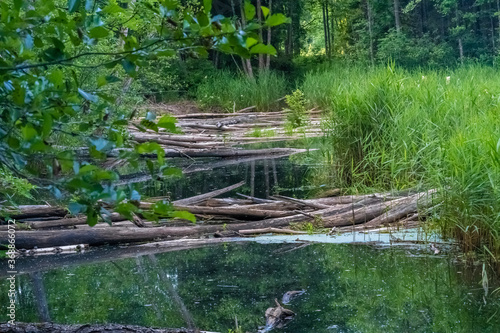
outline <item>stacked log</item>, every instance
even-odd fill
[[[410,222],[423,217],[422,212],[433,203],[432,197],[436,192],[435,190],[403,195],[380,194],[339,196],[316,199],[298,199],[281,196],[275,196],[268,199],[263,199],[246,196],[242,198],[213,198],[242,186],[244,181],[222,189],[172,202],[175,208],[193,213],[197,218],[196,225],[184,220],[164,221],[157,223],[145,221],[139,216],[142,223],[132,223],[116,212],[110,215],[112,225],[102,222],[93,228],[86,226],[86,216],[66,217],[67,211],[59,207],[43,206],[21,206],[17,210],[9,209],[17,223],[16,242],[17,248],[54,247],[78,244],[96,245],[141,242],[163,239],[172,239],[189,236],[197,236],[212,234],[232,236],[258,234],[266,232],[296,234],[298,230],[289,230],[292,225],[307,222],[326,228],[338,228],[359,226],[364,229],[394,224],[400,221]],[[153,198],[149,201],[141,202],[138,207],[146,212],[156,202],[164,198]],[[8,237],[7,226],[2,226],[0,238],[4,246]]]

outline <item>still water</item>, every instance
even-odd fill
[[[80,254],[60,255],[45,259],[23,258],[18,267],[25,273],[18,276],[17,320],[26,322],[51,321],[58,323],[109,323],[132,324],[150,327],[181,327],[194,326],[204,330],[226,333],[234,327],[235,316],[245,332],[255,332],[265,324],[264,313],[268,307],[274,306],[274,298],[281,300],[284,293],[293,290],[305,290],[304,294],[294,299],[286,306],[297,314],[285,328],[274,331],[296,333],[347,332],[500,332],[500,305],[499,294],[492,291],[499,285],[490,277],[487,295],[481,284],[482,266],[466,267],[456,262],[453,255],[432,256],[426,246],[409,248],[394,247],[378,248],[367,245],[341,244],[312,244],[305,245],[285,243],[266,244],[244,242],[160,253],[137,253],[115,248]],[[7,284],[4,277],[0,284],[0,303],[7,304]]]

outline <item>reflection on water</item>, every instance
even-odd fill
[[[481,267],[467,269],[455,263],[452,258],[423,255],[428,253],[427,248],[415,249],[391,248],[377,249],[364,245],[336,244],[312,244],[306,247],[295,244],[260,244],[248,242],[243,244],[230,244],[121,259],[99,263],[86,263],[18,276],[18,292],[17,317],[18,321],[35,322],[48,318],[57,323],[116,323],[163,327],[182,327],[195,326],[201,329],[227,333],[234,325],[235,316],[245,332],[255,332],[265,323],[264,312],[288,291],[305,290],[304,294],[292,299],[287,307],[297,314],[293,321],[283,329],[276,331],[297,333],[326,332],[497,332],[500,325],[499,294],[491,294],[498,283],[490,279],[490,289],[487,297],[481,285]],[[0,285],[0,302],[7,304],[7,283],[3,278]],[[77,262],[81,253],[73,256]]]
[[[218,189],[229,186],[244,180],[246,184],[242,187],[225,195],[235,197],[236,192],[259,197],[265,198],[278,192],[285,195],[302,197],[307,196],[308,188],[308,175],[311,169],[318,167],[305,163],[294,162],[298,158],[282,157],[281,158],[249,159],[232,160],[228,161],[223,159],[199,160],[188,165],[184,162],[181,168],[184,172],[183,178],[167,179],[163,181],[146,181],[141,184],[141,192],[152,197],[170,195],[171,199],[175,200],[209,192]]]

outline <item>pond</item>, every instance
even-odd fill
[[[245,332],[255,332],[265,324],[264,314],[267,308],[274,306],[274,299],[281,301],[286,291],[305,290],[304,294],[292,300],[286,307],[294,311],[296,316],[288,325],[276,332],[312,333],[331,332],[497,332],[500,325],[499,297],[491,292],[499,283],[491,280],[487,296],[481,285],[482,266],[467,267],[456,262],[452,255],[432,255],[426,246],[408,248],[345,244],[307,244],[242,242],[161,253],[118,254],[126,249],[111,248],[96,250],[81,254],[58,255],[51,258],[25,258],[18,264],[26,274],[18,275],[17,320],[26,322],[51,321],[58,323],[109,323],[132,324],[150,327],[181,327],[194,326],[204,330],[226,333],[235,326],[235,317]],[[0,302],[7,304],[7,283],[3,278],[0,287]],[[45,259],[46,265],[40,264]]]

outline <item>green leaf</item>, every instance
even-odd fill
[[[123,59],[121,63],[125,71],[129,76],[134,77],[137,75],[136,69],[136,65],[132,62],[127,59]]]
[[[81,96],[85,99],[92,102],[96,103],[98,101],[98,97],[89,93],[86,92],[79,88],[78,87],[78,91]]]
[[[265,22],[265,25],[271,27],[279,25],[286,23],[289,23],[290,20],[284,15],[280,13],[276,13],[278,14],[274,14],[267,18]]]
[[[171,213],[171,217],[176,218],[184,219],[190,221],[194,223],[196,223],[196,217],[192,213],[185,211],[175,211]]]
[[[208,14],[211,12],[212,6],[212,0],[205,0],[203,1],[204,5],[204,12]]]
[[[122,81],[117,77],[112,75],[108,75],[106,76],[102,76],[97,79],[98,87],[101,87],[107,84],[112,83],[118,82]]]
[[[146,119],[150,121],[154,121],[156,118],[156,114],[154,112],[148,111],[145,118]]]
[[[177,168],[167,168],[162,171],[162,172],[164,176],[179,177],[179,178],[183,176],[183,173],[181,169]]]
[[[24,139],[28,141],[29,141],[38,135],[37,131],[35,130],[31,124],[28,124],[22,128],[22,134]]]
[[[87,211],[87,224],[92,227],[96,225],[98,221],[98,219],[97,212],[90,206],[88,206]]]
[[[86,207],[88,206],[80,204],[76,202],[73,202],[68,205],[68,208],[71,214],[72,215],[76,216],[76,215],[80,214],[80,212],[84,211],[88,208]]]
[[[268,16],[270,11],[269,8],[265,7],[266,6],[261,6],[261,9],[263,13],[264,18],[268,18],[266,17]]]
[[[251,20],[255,17],[256,13],[255,5],[254,7],[249,1],[245,1],[244,7],[244,11],[245,17],[247,20]]]
[[[80,6],[81,1],[79,0],[68,0],[68,8],[70,13],[72,13],[76,11]]]
[[[45,112],[43,116],[44,119],[42,129],[42,137],[45,138],[49,136],[52,130],[53,122],[52,116],[47,112]]]
[[[21,106],[25,104],[25,100],[26,90],[25,88],[18,85],[16,85],[15,89],[12,94],[12,98],[15,104],[16,104]]]
[[[247,48],[251,48],[254,45],[258,43],[258,40],[254,38],[250,37],[249,36],[246,40],[246,44]]]
[[[109,35],[109,31],[101,25],[90,30],[88,35],[92,38],[104,38],[108,36]]]
[[[148,129],[152,130],[156,132],[158,132],[158,127],[156,123],[150,120],[146,119],[142,119],[140,123],[140,125],[141,125]]]
[[[251,48],[250,53],[253,54],[265,54],[276,55],[276,49],[271,45],[267,45],[260,43]]]
[[[92,139],[90,140],[93,146],[95,146],[95,149],[100,152],[101,151],[105,149],[110,143],[111,142],[103,138],[99,138],[97,139]]]
[[[176,118],[169,115],[163,115],[158,122],[157,126],[168,130],[168,131],[173,133],[178,132],[178,130],[175,124],[176,124],[177,120]]]

